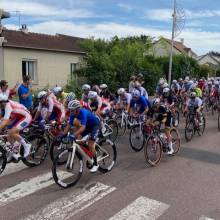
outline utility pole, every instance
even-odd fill
[[[171,81],[172,69],[173,53],[174,38],[175,36],[174,37],[176,22],[176,0],[174,0],[174,6],[173,13],[172,18],[173,16],[172,31],[171,46],[170,54],[169,67],[168,83],[170,85],[171,85]]]

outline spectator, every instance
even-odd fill
[[[31,84],[31,80],[30,76],[24,76],[23,79],[23,83],[19,86],[18,90],[19,102],[25,106],[28,110],[31,110],[32,108],[32,90],[30,84]]]
[[[16,94],[16,90],[18,85],[18,83],[13,87],[15,88],[9,89],[8,86],[8,82],[5,80],[1,80],[0,83],[0,93],[2,93],[8,97],[9,99],[13,99],[11,98]]]
[[[134,75],[133,74],[130,78],[129,87],[129,93],[131,93],[132,92],[134,88],[134,84],[136,80],[136,76]]]

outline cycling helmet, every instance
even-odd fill
[[[185,81],[189,81],[189,76],[186,76],[185,79]]]
[[[8,100],[8,96],[2,93],[0,95],[0,102],[7,102]]]
[[[177,80],[173,80],[172,82],[173,84],[177,84]]]
[[[37,96],[38,99],[42,99],[47,96],[47,92],[45,91],[40,91]]]
[[[183,81],[183,79],[181,78],[179,78],[178,81]]]
[[[156,98],[152,100],[152,105],[153,107],[159,104],[160,103],[160,99],[158,98]]]
[[[85,90],[90,90],[91,89],[90,85],[86,84],[85,83],[82,87],[82,90],[87,91]]]
[[[163,89],[163,93],[169,93],[170,91],[171,90],[167,87]]]
[[[164,83],[162,87],[165,88],[169,87],[168,83]]]
[[[141,95],[140,91],[136,89],[135,88],[132,92],[132,97],[137,97],[138,99]]]
[[[120,88],[120,90],[119,88],[117,92],[119,96],[120,95],[121,95],[125,93],[125,89],[124,88]]]
[[[69,102],[68,105],[68,109],[73,110],[77,109],[81,107],[80,102],[77,100],[73,100]]]
[[[196,97],[196,93],[195,92],[191,92],[190,94],[190,98],[195,98]]]
[[[63,88],[58,86],[54,88],[53,87],[52,92],[55,94],[53,95],[57,95],[62,92],[63,92]]]
[[[105,89],[109,87],[105,84],[101,84],[100,87],[100,89]]]
[[[75,99],[76,97],[76,96],[74,92],[70,92],[66,97],[66,101],[69,102]]]
[[[93,91],[90,91],[88,95],[88,98],[91,99],[97,98],[98,95],[97,92]]]

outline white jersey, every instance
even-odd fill
[[[6,104],[5,109],[4,119],[9,120],[10,118],[14,118],[15,119],[23,117],[25,118],[29,118],[31,116],[29,111],[21,104],[20,104],[17,102],[9,100]]]
[[[131,96],[132,97],[130,93],[125,93],[123,97],[119,96],[118,101],[119,104],[125,105],[129,105],[131,100]]]
[[[203,102],[202,101],[199,97],[197,97],[193,100],[194,99],[188,99],[187,103],[187,107],[193,106],[197,108],[202,106]]]

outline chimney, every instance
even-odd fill
[[[22,24],[21,29],[20,29],[23,33],[27,34],[28,33],[28,29],[26,24]]]
[[[183,46],[184,44],[184,38],[181,38],[180,41]]]

